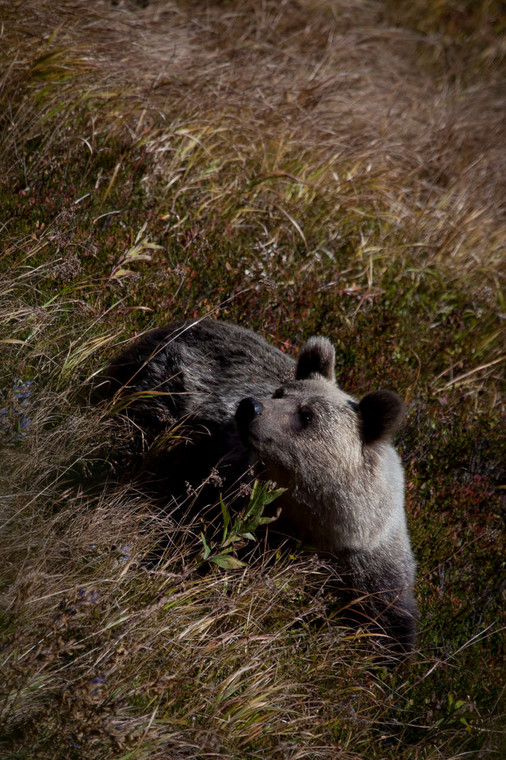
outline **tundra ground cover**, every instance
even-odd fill
[[[504,542],[501,490],[502,271],[504,244],[504,114],[501,4],[322,2],[153,2],[149,4],[35,0],[2,4],[0,187],[1,284],[2,588],[2,751],[7,757],[436,758],[501,756]],[[388,672],[372,667],[364,637],[338,625],[326,605],[326,568],[312,556],[254,553],[246,568],[199,570],[195,555],[202,547],[196,529],[165,547],[157,565],[144,561],[171,527],[139,487],[116,480],[114,458],[121,449],[115,418],[89,403],[89,380],[126,339],[164,321],[210,313],[253,327],[291,353],[311,334],[324,333],[336,344],[340,383],[357,395],[382,385],[397,390],[408,401],[408,420],[398,441],[407,473],[407,508],[419,570],[417,591],[422,613],[420,650],[411,667]]]

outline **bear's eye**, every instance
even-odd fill
[[[279,399],[283,398],[284,394],[284,389],[282,388],[278,388],[273,394],[272,398],[275,399]]]
[[[298,413],[301,422],[303,427],[307,427],[311,423],[313,419],[313,415],[312,411],[306,408],[301,408]]]

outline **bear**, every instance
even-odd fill
[[[388,390],[371,391],[358,400],[341,389],[335,379],[335,349],[327,338],[313,337],[305,342],[296,361],[247,328],[209,318],[180,322],[148,332],[112,360],[101,381],[102,396],[128,400],[122,404],[135,426],[156,441],[168,431],[184,429],[185,446],[176,446],[175,458],[164,465],[168,478],[165,482],[168,494],[177,490],[175,474],[185,485],[209,478],[209,472],[219,473],[218,484],[238,487],[253,467],[256,475],[286,490],[275,502],[280,507],[282,529],[333,563],[343,601],[352,600],[353,619],[379,627],[391,652],[407,653],[415,647],[418,612],[414,594],[415,564],[406,522],[403,467],[391,441],[405,414],[405,405],[397,394]]]

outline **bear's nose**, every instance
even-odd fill
[[[246,425],[250,423],[254,419],[262,414],[263,410],[263,406],[261,402],[252,397],[249,397],[242,399],[238,406],[236,413],[236,419],[239,424]]]

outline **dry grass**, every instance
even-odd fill
[[[2,4],[2,73],[0,83],[0,229],[2,504],[2,754],[14,758],[390,758],[491,757],[500,755],[501,619],[500,406],[503,363],[501,279],[504,265],[504,110],[500,4],[327,2],[312,0],[150,3],[26,0]],[[401,443],[408,474],[408,507],[420,569],[419,593],[423,617],[421,650],[411,668],[388,673],[371,665],[371,649],[364,636],[339,627],[328,602],[328,570],[316,558],[284,555],[259,546],[244,567],[229,572],[203,562],[198,519],[160,549],[160,537],[174,535],[172,522],[155,508],[139,482],[117,483],[114,463],[123,450],[117,422],[89,403],[89,380],[123,339],[167,319],[218,312],[258,328],[289,351],[312,332],[325,332],[335,341],[344,382],[359,393],[377,384],[392,384],[411,401],[408,425]]]
[[[495,297],[504,235],[504,138],[502,82],[497,68],[490,67],[477,83],[463,65],[448,75],[430,76],[412,51],[422,46],[425,57],[443,58],[446,40],[385,23],[382,5],[347,3],[180,4],[152,3],[145,11],[124,3],[118,8],[106,3],[48,5],[34,2],[35,17],[13,12],[3,32],[7,42],[22,38],[27,43],[4,77],[31,74],[27,96],[8,117],[15,126],[3,148],[11,157],[17,140],[35,140],[45,120],[58,121],[65,130],[77,104],[88,103],[92,121],[76,133],[74,149],[93,152],[100,137],[120,133],[126,142],[143,145],[156,157],[158,201],[164,184],[170,189],[166,212],[173,212],[179,193],[186,193],[190,176],[193,186],[207,185],[196,214],[209,214],[214,206],[229,211],[233,227],[249,226],[252,214],[280,216],[279,223],[292,223],[296,236],[323,235],[334,244],[351,231],[337,222],[349,216],[353,233],[362,232],[362,247],[368,248],[369,226],[381,225],[381,241],[390,255],[405,256],[408,249],[422,270],[433,265],[464,281],[471,276],[489,298]],[[301,203],[316,203],[324,195],[327,214],[318,220],[318,230],[298,230],[290,211]],[[119,165],[99,183],[105,198],[116,180]],[[34,39],[26,30],[31,24],[38,31]],[[58,136],[51,130],[43,140],[54,141]],[[480,261],[481,250],[487,250],[487,261]],[[26,177],[37,167],[36,155]]]

